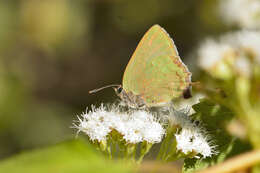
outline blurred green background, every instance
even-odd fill
[[[199,42],[207,36],[217,35],[230,29],[222,23],[216,10],[217,1],[197,0],[163,0],[154,0],[74,0],[0,0],[0,160],[19,152],[52,144],[75,137],[75,130],[70,128],[73,120],[90,105],[113,101],[116,97],[112,89],[107,89],[92,95],[88,94],[89,90],[109,84],[120,84],[124,70],[133,52],[144,33],[154,24],[158,24],[165,28],[174,40],[180,55],[186,64],[192,69],[197,60],[193,52]]]

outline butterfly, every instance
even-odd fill
[[[173,100],[182,96],[185,98],[191,97],[190,91],[191,85],[191,74],[186,66],[179,57],[178,52],[173,41],[168,34],[163,28],[156,24],[151,27],[145,34],[139,43],[130,60],[126,68],[123,76],[122,85],[111,85],[98,89],[89,92],[92,93],[105,88],[113,86],[116,93],[126,105],[133,108],[137,108],[159,106],[165,105]]]

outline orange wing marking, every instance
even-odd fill
[[[181,89],[184,85],[183,81],[181,79],[180,81],[180,87]],[[177,71],[176,74],[177,75],[180,80],[181,78],[181,76]]]
[[[154,34],[153,32],[153,36],[152,34],[150,41],[149,39],[148,45],[151,46],[153,39],[154,41],[155,36],[157,36],[159,32],[155,32]]]

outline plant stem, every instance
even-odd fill
[[[139,165],[141,163],[144,157],[149,151],[151,148],[153,144],[149,143],[145,141],[142,143],[141,149],[140,156],[137,162]]]
[[[160,161],[162,159],[163,155],[165,148],[164,150],[166,143],[166,139],[168,135],[167,133],[167,135],[161,144],[159,152],[157,156],[157,160]]]
[[[136,144],[128,144],[126,150],[126,159],[135,160],[135,157],[134,159],[136,150]]]
[[[227,160],[227,161],[224,162],[215,166],[213,166],[202,171],[197,172],[200,173],[227,173],[245,169],[254,165],[258,163],[260,163],[260,150],[256,150],[242,154],[239,155]]]
[[[171,139],[176,131],[176,128],[172,126],[169,126],[167,129],[166,137],[164,139],[161,145],[159,152],[157,156],[157,160],[167,161],[165,159],[167,156],[167,151],[169,150],[169,146],[171,141]]]
[[[171,159],[171,161],[176,160],[178,158],[177,155],[176,150],[177,142],[175,138],[175,136],[172,142],[167,149],[168,151],[170,147],[171,150],[170,151],[165,158],[166,161],[170,161],[168,160]],[[174,158],[175,157],[177,158]]]
[[[112,154],[112,147],[111,149],[112,142],[108,139],[106,151],[107,151],[109,158],[110,159],[114,158],[113,157]]]

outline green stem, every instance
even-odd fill
[[[161,160],[164,152],[164,150],[166,143],[166,136],[161,144],[159,152],[157,156],[157,159],[158,161]]]
[[[111,148],[112,143],[110,139],[108,139],[108,142],[107,149],[106,149],[110,160],[111,159],[113,158],[112,151],[112,146]]]
[[[144,141],[141,145],[140,157],[139,158],[137,162],[139,165],[141,163],[144,157],[150,150],[153,144],[149,143],[146,141]]]
[[[110,159],[112,159],[111,150],[109,143],[109,139],[107,140],[103,140],[97,143],[98,145],[99,150],[100,150],[105,153],[108,157]]]
[[[173,140],[167,149],[169,151],[171,151],[165,156],[164,160],[167,161],[169,161],[170,158],[172,161],[172,159],[176,160],[179,158],[177,157],[178,155],[176,151],[177,142],[175,136]]]
[[[135,157],[134,159],[136,150],[136,144],[128,144],[126,148],[126,159],[131,160],[135,160]]]
[[[111,152],[112,158],[115,158],[116,156],[116,143],[117,145],[116,133],[114,133],[113,130],[109,136],[110,140]]]
[[[167,161],[165,159],[167,155],[167,153],[169,149],[169,145],[171,141],[171,139],[176,131],[176,128],[173,126],[169,126],[167,129],[166,137],[164,139],[161,145],[159,152],[157,156],[157,160]]]

